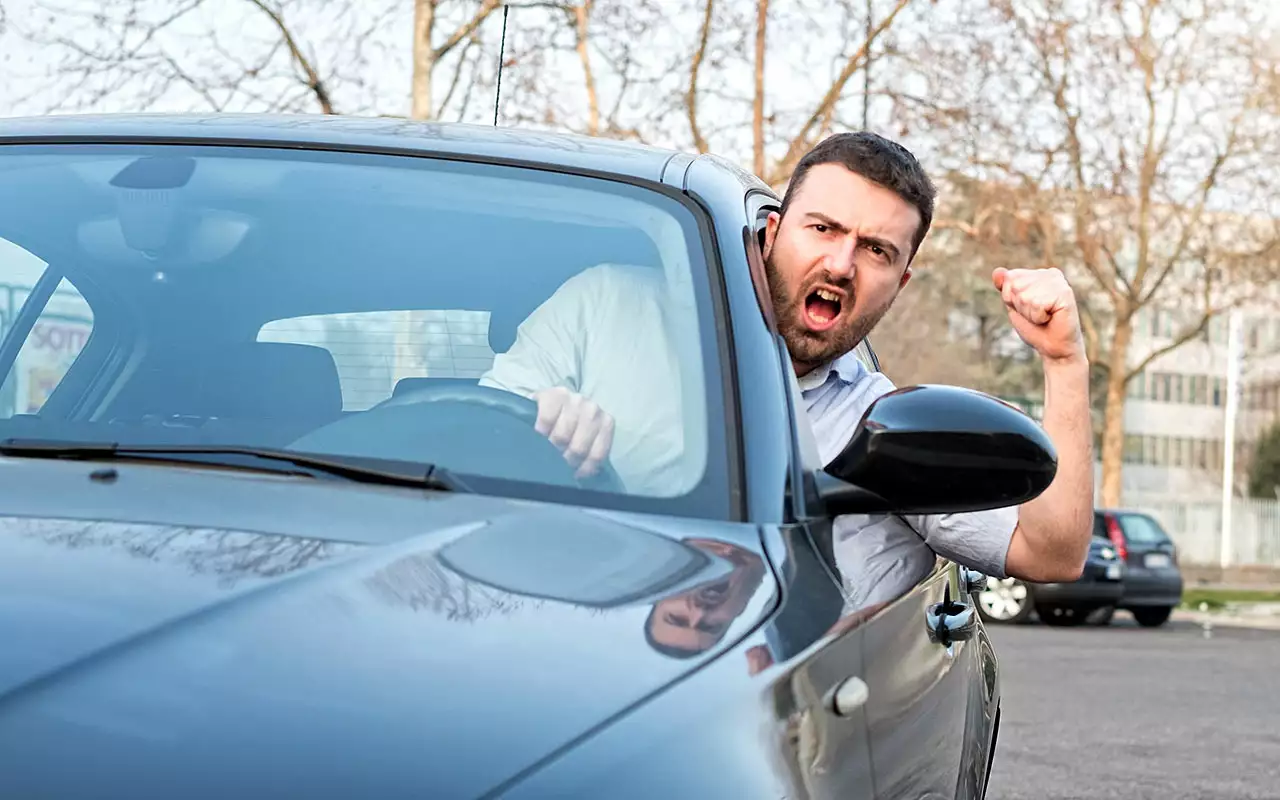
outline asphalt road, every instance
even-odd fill
[[[991,800],[1106,798],[1177,800],[1232,798],[1280,798],[1280,632],[1216,627],[1208,640],[1195,623],[1172,622],[1157,630],[1140,629],[1127,614],[1117,612],[1113,626],[1055,629],[1036,624],[1021,626],[989,626],[1000,661],[1004,699],[1000,737],[988,795]]]

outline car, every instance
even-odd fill
[[[74,115],[0,121],[0,269],[8,296],[0,354],[0,635],[0,794],[6,797],[491,797],[984,797],[998,738],[1002,696],[997,655],[971,599],[977,578],[944,558],[890,601],[857,607],[833,558],[832,521],[836,514],[952,513],[1015,505],[1040,495],[1057,471],[1053,444],[1032,419],[985,394],[947,386],[906,386],[877,400],[834,462],[820,462],[786,348],[772,320],[757,233],[780,199],[764,182],[720,158],[555,133],[379,118],[246,115]],[[580,476],[538,427],[535,402],[482,380],[545,300],[604,275],[663,327],[603,345],[636,401],[654,409],[660,424],[617,429],[609,461],[597,474]],[[614,307],[585,303],[580,324]]]
[[[978,610],[985,621],[998,624],[1017,624],[1031,621],[1034,616],[1051,626],[1073,626],[1089,621],[1098,624],[1108,622],[1124,591],[1125,565],[1116,548],[1108,539],[1098,537],[1095,531],[1082,575],[1076,581],[1043,583],[1026,582],[1010,576],[1002,579],[989,578],[978,596]]]
[[[1127,568],[1123,583],[1123,593],[1115,607],[1131,612],[1139,625],[1146,627],[1160,627],[1165,623],[1182,600],[1184,581],[1178,561],[1177,549],[1171,537],[1154,516],[1143,511],[1114,508],[1102,508],[1095,511],[1094,537],[1107,539],[1114,547]]]

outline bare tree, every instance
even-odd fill
[[[481,24],[502,5],[501,0],[480,0],[464,11],[460,22],[441,37],[437,36],[439,23],[439,13],[442,0],[414,0],[413,61],[410,117],[423,120],[436,118],[442,110],[433,105],[433,82],[437,65],[458,46],[471,39]],[[457,75],[462,74],[460,64],[451,85],[456,87]]]
[[[1210,321],[1228,307],[1251,299],[1253,288],[1275,275],[1278,243],[1272,198],[1277,184],[1278,117],[1265,104],[1275,85],[1275,63],[1255,36],[1264,8],[1251,0],[1040,0],[1028,3],[992,0],[985,3],[953,2],[933,19],[937,27],[916,44],[914,79],[925,78],[929,90],[914,97],[903,90],[899,108],[921,128],[936,132],[929,146],[954,170],[1007,191],[990,194],[986,216],[1020,218],[1043,246],[1040,263],[1064,267],[1085,299],[1084,323],[1089,357],[1105,375],[1105,409],[1101,427],[1104,504],[1120,503],[1124,410],[1127,383],[1154,361],[1203,336]],[[1175,333],[1140,352],[1133,347],[1140,314],[1158,311],[1179,317]],[[1005,245],[988,243],[994,253]]]
[[[24,100],[41,111],[118,110],[307,111],[331,113],[368,107],[343,108],[338,95],[359,97],[367,93],[372,60],[379,38],[398,8],[388,1],[373,5],[344,0],[131,0],[102,4],[79,0],[31,0],[35,10],[13,26],[14,33],[50,53],[46,75],[25,76],[33,91]]]

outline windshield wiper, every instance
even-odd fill
[[[314,455],[278,449],[236,445],[142,445],[105,442],[80,442],[46,439],[7,439],[0,442],[0,456],[89,461],[144,461],[187,464],[262,471],[319,478],[334,478],[375,484],[404,486],[444,491],[470,492],[469,488],[449,471],[434,465],[372,458]]]

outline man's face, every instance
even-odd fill
[[[819,365],[851,351],[879,321],[910,277],[911,244],[921,221],[918,209],[891,190],[872,182],[836,163],[812,166],[790,204],[784,219],[772,214],[766,228],[764,255],[777,324],[788,346],[798,375],[803,375]]]
[[[716,644],[724,635],[729,626],[742,612],[764,575],[764,564],[758,556],[729,543],[704,539],[690,539],[686,543],[729,561],[735,568],[720,581],[658,601],[647,623],[651,637],[658,643],[684,651],[703,652]]]

